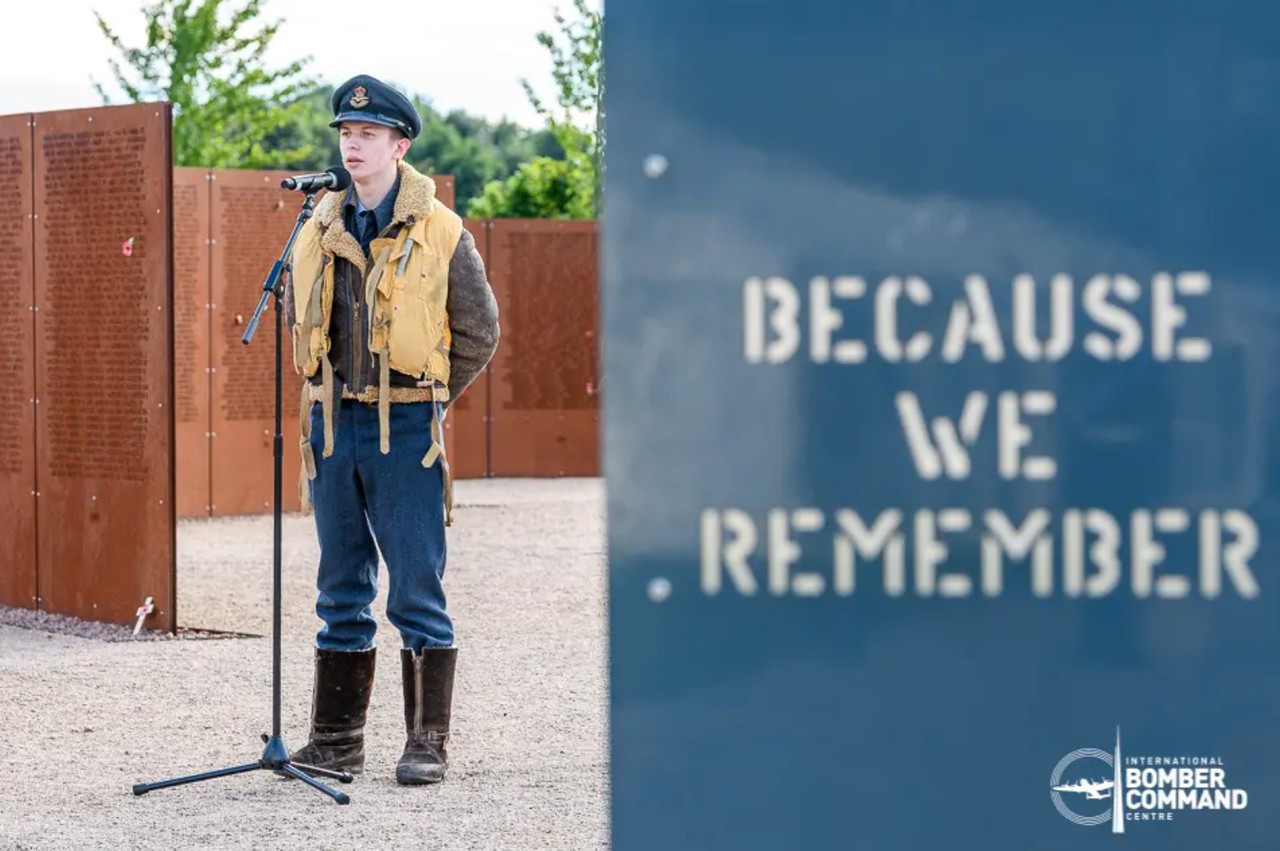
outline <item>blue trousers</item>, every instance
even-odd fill
[[[425,647],[449,647],[455,638],[443,587],[446,553],[443,496],[443,473],[440,460],[425,469],[421,462],[431,446],[431,422],[437,411],[434,402],[391,404],[390,409],[390,454],[381,454],[378,407],[344,399],[334,411],[334,445],[331,457],[323,458],[324,431],[321,405],[312,409],[310,439],[316,461],[316,478],[309,483],[320,547],[316,612],[324,623],[317,635],[317,647],[332,650],[364,650],[373,646],[376,629],[372,606],[377,594],[379,551],[388,567],[387,619],[400,631],[403,646],[416,652]]]

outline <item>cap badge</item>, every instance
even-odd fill
[[[370,99],[367,95],[367,89],[363,86],[357,86],[353,91],[352,97],[349,100],[350,105],[357,109],[361,109],[369,105]]]

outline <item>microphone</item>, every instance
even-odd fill
[[[286,178],[281,181],[281,187],[288,190],[297,190],[307,192],[313,192],[323,189],[339,191],[345,189],[351,185],[351,176],[348,170],[340,166],[335,166],[325,172]]]

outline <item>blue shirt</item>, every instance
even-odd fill
[[[348,190],[344,205],[344,221],[347,231],[356,237],[366,255],[369,254],[371,241],[393,221],[394,211],[401,178],[397,175],[396,181],[391,189],[374,210],[367,209],[359,200],[354,187]]]

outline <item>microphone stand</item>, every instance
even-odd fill
[[[329,770],[293,762],[281,734],[281,669],[282,519],[282,342],[283,314],[281,297],[283,273],[293,274],[288,260],[300,230],[313,214],[316,194],[322,187],[306,186],[304,204],[281,256],[274,264],[263,286],[263,294],[242,338],[242,343],[248,346],[269,300],[274,297],[276,315],[274,473],[274,519],[273,560],[274,576],[273,642],[273,723],[271,735],[261,734],[266,747],[257,762],[159,782],[133,785],[132,792],[137,796],[159,789],[259,770],[270,770],[279,775],[293,777],[330,796],[339,804],[349,804],[349,796],[312,779],[309,773],[351,784],[354,778],[350,772]]]

